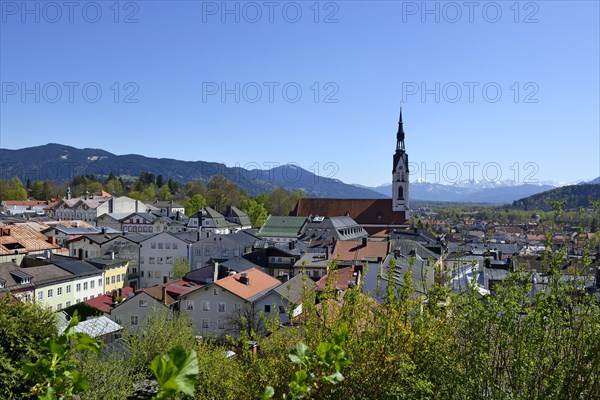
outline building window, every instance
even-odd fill
[[[121,280],[121,276],[119,273],[117,276],[116,274],[116,280],[118,284]]]
[[[117,277],[113,276],[111,278],[111,284],[115,284],[116,282],[116,278]]]
[[[172,257],[166,257],[166,264],[172,264]]]
[[[140,256],[139,260],[140,258],[140,263],[143,264],[144,264],[144,256]]]
[[[87,296],[83,298],[83,300],[84,302],[88,300],[88,297]]]
[[[151,249],[156,249],[156,243],[151,243]]]
[[[279,306],[279,313],[285,313],[286,311],[285,307],[283,306]]]
[[[163,243],[158,243],[158,249],[163,249]]]
[[[105,281],[105,285],[110,285],[110,277],[106,277]]]
[[[83,290],[88,290],[88,282],[84,282],[83,285]]]
[[[117,324],[121,324],[122,322],[122,320],[120,316],[116,315],[114,316],[114,320]]]
[[[266,313],[270,313],[271,311],[271,305],[267,304],[265,305],[264,306],[264,312]]]
[[[102,278],[99,278],[98,281],[98,287],[101,288],[102,286]]]
[[[222,313],[226,312],[226,304],[223,302],[219,302],[218,307],[218,311]]]
[[[178,243],[173,243],[173,249],[178,249]]]
[[[77,292],[81,291],[81,283],[77,283],[76,286],[76,290]]]
[[[157,257],[157,264],[163,264],[164,260],[164,258],[162,257]]]
[[[197,248],[195,252],[195,253],[197,256],[201,256],[202,255],[202,251],[201,248]]]
[[[124,283],[125,281],[125,273],[122,273],[121,275],[121,279]]]
[[[132,315],[131,318],[131,324],[134,325],[138,325],[138,316]]]
[[[49,298],[53,297],[53,289],[48,289],[47,292],[47,297]]]
[[[145,274],[143,273],[146,271],[141,270],[141,276],[143,279]]]
[[[149,257],[149,264],[155,264],[155,257]]]
[[[218,295],[218,288],[213,288],[213,295]]]
[[[159,271],[155,271],[155,278],[161,278],[161,272]]]
[[[147,307],[147,300],[139,300],[139,307]]]
[[[170,249],[171,247],[171,243],[167,242],[166,244],[165,242],[165,249]]]
[[[206,301],[203,301],[203,310],[206,311],[210,311],[210,302]]]
[[[62,287],[58,287],[57,290],[57,296],[63,295],[62,294]]]
[[[241,303],[235,303],[234,305],[234,309],[237,310],[241,310],[241,305],[242,307]]]
[[[93,280],[91,281],[90,282],[90,289],[94,289],[95,287],[95,281]]]
[[[71,306],[71,302],[69,301],[67,301],[65,305],[66,309],[67,308]]]
[[[203,318],[202,321],[202,328],[209,328],[209,319]]]
[[[186,309],[189,310],[193,310],[194,308],[194,301],[192,301],[188,300],[187,302],[186,300]]]
[[[66,288],[66,293],[70,293],[71,291],[71,285],[67,285]]]
[[[225,325],[224,320],[219,319],[218,322],[218,329],[221,330],[225,329]]]

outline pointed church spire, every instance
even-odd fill
[[[398,125],[397,138],[397,149],[403,149],[405,148],[404,143],[405,134],[403,129],[402,110],[402,105],[400,108],[400,112]]]

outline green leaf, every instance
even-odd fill
[[[199,371],[197,354],[194,350],[186,351],[182,346],[177,346],[171,350],[166,354],[155,357],[150,366],[156,377],[159,385],[164,391],[173,393],[182,392],[189,395],[194,395],[194,384]]]
[[[299,342],[289,355],[290,360],[295,364],[299,364],[304,362],[309,352],[309,348],[303,343]]]
[[[54,391],[53,387],[48,387],[48,389],[45,393],[38,395],[38,399],[41,400],[57,400],[57,398],[55,390]]]
[[[271,386],[267,386],[261,398],[261,400],[267,400],[273,398],[275,394],[275,390]]]
[[[324,377],[323,376],[324,381],[328,383],[335,384],[342,382],[344,379],[343,375],[339,372],[336,372],[332,374]]]

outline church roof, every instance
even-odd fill
[[[330,217],[347,215],[361,225],[406,225],[406,220],[405,212],[392,210],[392,199],[350,199],[328,198],[300,198],[292,215],[301,216],[325,216]]]

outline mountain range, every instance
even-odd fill
[[[508,181],[501,184],[494,185],[489,182],[472,182],[467,184],[463,182],[450,185],[445,185],[436,183],[420,182],[411,182],[409,192],[411,200],[433,201],[438,202],[479,203],[488,203],[499,204],[510,203],[515,200],[552,189],[556,186],[544,184],[537,185],[535,184],[512,184]],[[392,185],[388,184],[372,188],[372,189],[389,197],[392,191]]]
[[[180,182],[199,181],[206,183],[215,175],[220,174],[232,181],[251,195],[268,192],[279,186],[291,191],[301,190],[310,197],[367,198],[385,198],[386,196],[373,190],[343,183],[339,180],[319,176],[294,165],[284,165],[268,170],[254,169],[250,170],[238,167],[229,167],[222,163],[199,161],[183,161],[172,159],[147,157],[135,154],[116,155],[101,149],[79,148],[52,143],[45,145],[14,150],[0,149],[0,179],[8,179],[18,176],[24,183],[27,179],[34,180],[53,180],[60,184],[80,175],[90,174],[100,178],[106,178],[111,173],[124,179],[138,178],[141,172],[147,172]]]
[[[269,191],[279,186],[291,191],[301,190],[310,197],[365,198],[391,198],[392,184],[386,184],[375,187],[347,184],[337,179],[321,177],[294,165],[283,165],[269,170],[229,167],[222,163],[199,161],[184,161],[173,159],[148,157],[136,154],[116,155],[101,149],[86,148],[82,149],[54,143],[45,145],[14,150],[0,148],[0,178],[9,179],[16,176],[23,180],[53,180],[59,183],[67,182],[77,175],[92,174],[105,179],[111,172],[126,179],[138,178],[141,172],[148,172],[181,182],[197,180],[206,183],[216,174],[222,175],[235,183],[251,195]],[[516,200],[549,190],[556,186],[545,184],[520,184],[510,181],[495,182],[485,181],[464,181],[450,185],[422,182],[410,182],[410,200],[487,203],[511,203]],[[600,182],[599,177],[589,183]]]

